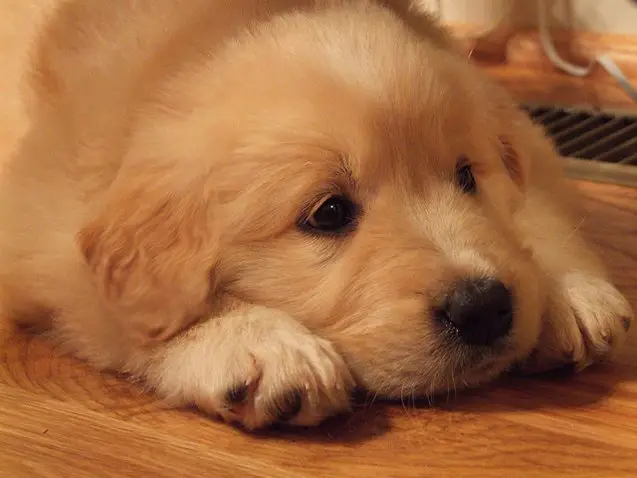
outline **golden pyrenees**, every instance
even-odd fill
[[[276,422],[309,425],[349,408],[351,387],[360,386],[387,398],[432,394],[451,386],[476,385],[516,365],[535,370],[573,362],[581,367],[609,355],[621,342],[634,314],[576,229],[580,219],[551,144],[503,91],[460,56],[444,30],[404,0],[123,0],[97,1],[69,0],[55,12],[37,42],[30,72],[32,128],[6,167],[0,183],[0,301],[3,317],[44,331],[94,367],[121,371],[140,379],[176,405],[189,404],[253,430]]]

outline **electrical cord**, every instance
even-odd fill
[[[610,75],[635,102],[637,102],[637,91],[616,63],[609,55],[605,53],[598,56],[590,62],[588,66],[584,67],[573,64],[562,58],[556,50],[553,41],[550,31],[550,24],[546,0],[538,0],[538,15],[540,38],[543,49],[551,63],[561,70],[573,76],[582,77],[588,76],[598,64]]]

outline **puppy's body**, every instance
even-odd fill
[[[142,378],[162,394],[257,428],[288,413],[293,423],[313,423],[348,406],[348,390],[354,381],[385,395],[422,394],[490,379],[535,349],[532,368],[568,361],[585,364],[607,353],[621,338],[632,313],[577,232],[578,220],[551,145],[502,92],[454,54],[446,33],[400,1],[221,0],[71,2],[57,13],[39,42],[33,70],[33,127],[7,168],[0,186],[0,299],[4,315],[49,330],[75,353],[97,367],[124,370]],[[439,312],[451,289],[468,277],[496,278],[514,297],[513,320],[503,337],[490,344],[468,344],[452,335],[465,331],[441,325]],[[345,231],[326,235],[307,225],[324,198],[347,197],[355,206],[355,219]],[[476,178],[477,192],[462,191],[454,178],[465,157]]]

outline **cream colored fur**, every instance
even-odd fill
[[[534,370],[573,361],[583,366],[608,355],[620,344],[633,313],[577,230],[580,220],[551,145],[503,92],[457,54],[445,32],[403,1],[304,0],[153,0],[75,1],[60,8],[37,43],[30,77],[32,126],[17,154],[7,164],[0,183],[0,302],[3,316],[46,331],[96,368],[122,370],[142,379],[163,396],[256,429],[276,421],[293,396],[300,397],[302,407],[291,423],[314,424],[349,407],[349,391],[355,383],[383,396],[421,395],[489,380],[534,352],[526,367]],[[469,274],[499,277],[515,294],[516,314],[508,344],[478,360],[459,348],[444,345],[429,310],[454,280]],[[346,193],[363,206],[357,230],[343,237],[317,237],[298,230],[297,221],[327,194]],[[453,182],[456,160],[464,154],[478,177],[478,197],[468,197]]]

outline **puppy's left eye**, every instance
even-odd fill
[[[458,185],[465,193],[470,194],[475,194],[477,191],[477,185],[471,166],[463,156],[457,161],[456,172],[456,181]]]
[[[350,199],[344,196],[339,195],[335,195],[329,197],[319,204],[312,213],[301,225],[302,228],[312,232],[319,233],[334,234],[343,232],[354,224],[356,213],[356,207]]]

